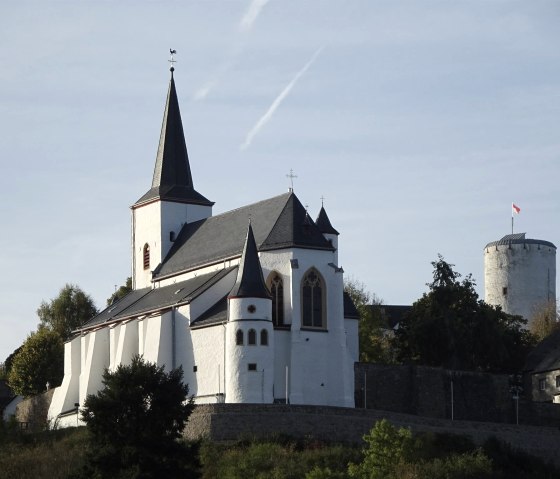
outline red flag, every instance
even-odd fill
[[[513,203],[512,204],[512,214],[514,213],[519,214],[521,210],[520,207],[519,207]]]

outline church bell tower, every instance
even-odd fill
[[[165,257],[183,226],[188,223],[211,217],[213,203],[194,189],[187,149],[180,112],[173,74],[175,68],[171,67],[171,74],[151,187],[132,207],[132,268],[133,288],[137,289],[151,286],[152,273]]]

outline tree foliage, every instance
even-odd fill
[[[529,328],[531,332],[537,341],[541,341],[554,332],[560,330],[560,323],[558,320],[558,312],[556,304],[556,301],[551,301],[541,305],[537,308],[532,316]]]
[[[120,286],[107,300],[107,306],[109,306],[122,298],[132,291],[132,278],[128,277],[125,282],[125,284]]]
[[[433,280],[429,285],[429,292],[413,304],[412,309],[399,325],[394,342],[399,360],[452,369],[475,370],[494,372],[515,372],[522,369],[527,354],[534,342],[532,335],[524,329],[526,322],[522,317],[505,314],[499,307],[492,306],[479,299],[475,289],[475,283],[470,274],[460,281],[460,274],[453,270],[453,266],[439,256],[438,261],[431,263],[434,267]]]
[[[56,332],[66,341],[71,335],[71,332],[82,326],[88,320],[97,314],[97,309],[91,297],[82,291],[78,286],[71,284],[66,284],[60,291],[58,296],[49,302],[42,302],[37,311],[40,321],[40,328],[46,328]]]
[[[121,365],[113,372],[105,371],[103,375],[103,389],[96,394],[87,396],[81,416],[91,434],[91,453],[88,457],[88,463],[82,477],[105,477],[109,478],[128,477],[157,478],[192,477],[193,454],[186,446],[178,441],[194,406],[192,398],[188,398],[188,386],[182,383],[183,371],[179,368],[165,373],[164,368],[148,362],[137,356],[129,366]]]
[[[386,318],[384,318],[380,308],[375,306],[380,306],[383,302],[374,294],[369,292],[364,284],[354,279],[345,280],[344,290],[349,295],[357,309],[359,314],[359,339],[360,361],[365,362],[390,363],[393,362],[393,354],[390,341],[390,335],[387,330]]]
[[[25,396],[31,396],[45,391],[47,382],[52,387],[59,386],[63,378],[64,360],[64,348],[62,339],[57,332],[46,329],[41,329],[38,331],[30,334],[13,360],[8,375],[8,382],[11,388],[18,394]]]

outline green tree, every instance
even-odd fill
[[[107,300],[107,306],[109,306],[115,302],[122,298],[132,291],[132,278],[128,277],[125,282],[125,284],[120,286]]]
[[[105,371],[103,375],[103,389],[96,394],[87,396],[81,415],[90,433],[90,452],[87,465],[83,472],[83,477],[117,478],[121,477],[156,478],[193,477],[194,455],[185,444],[179,442],[186,423],[194,407],[192,397],[188,399],[188,386],[182,383],[183,371],[179,368],[165,373],[164,368],[148,362],[137,356],[129,366],[121,365],[113,372]]]
[[[495,372],[515,372],[522,368],[527,354],[534,342],[532,335],[524,328],[526,322],[522,317],[505,314],[499,307],[492,306],[479,299],[475,289],[475,283],[470,274],[460,281],[460,274],[455,272],[452,265],[439,256],[438,261],[431,263],[434,267],[433,281],[428,284],[430,291],[412,305],[412,309],[401,322],[394,338],[394,343],[398,359],[404,362],[411,362],[454,369],[477,370]]]
[[[558,312],[556,304],[556,301],[550,301],[541,305],[537,308],[532,316],[529,326],[529,330],[535,337],[537,341],[541,341],[554,332],[560,330],[560,323],[558,320]]]
[[[369,434],[366,434],[363,438],[367,445],[364,449],[364,458],[362,462],[358,464],[350,464],[348,470],[350,477],[360,479],[385,479],[391,476],[397,465],[403,461],[405,451],[412,441],[412,434],[410,430],[405,428],[396,429],[388,420],[384,419],[377,422]]]
[[[369,292],[364,284],[354,279],[345,280],[344,288],[345,292],[350,296],[359,314],[359,339],[360,361],[365,362],[390,363],[393,362],[393,353],[390,340],[390,335],[387,330],[387,323],[379,307],[383,302],[374,294]]]
[[[13,360],[8,376],[8,382],[11,388],[18,394],[25,396],[31,396],[45,391],[47,382],[52,387],[58,387],[63,379],[64,357],[64,348],[62,339],[57,332],[46,329],[41,329],[38,331],[30,334]]]
[[[82,291],[78,286],[71,284],[66,284],[60,291],[58,296],[49,302],[42,302],[37,311],[40,321],[40,328],[46,328],[56,332],[65,340],[69,339],[72,332],[83,325],[86,321],[90,319],[98,313],[97,309],[91,297]]]

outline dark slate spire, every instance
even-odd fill
[[[251,224],[249,224],[245,243],[238,271],[237,280],[228,297],[231,298],[247,297],[258,298],[269,298],[271,297],[265,283],[258,255],[258,252]]]
[[[158,199],[192,204],[213,205],[209,200],[200,194],[194,189],[185,139],[174,80],[172,67],[170,80],[156,160],[151,189],[137,201],[135,206],[140,204]]]
[[[323,206],[322,206],[316,221],[316,224],[321,232],[321,233],[326,234],[330,234],[339,235],[338,230],[334,229],[331,223]]]

